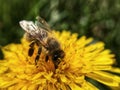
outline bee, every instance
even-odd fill
[[[37,18],[36,16],[36,20],[35,23],[31,21],[29,21],[23,20],[19,22],[19,23],[22,28],[26,33],[25,34],[27,40],[30,41],[29,49],[28,52],[28,56],[32,57],[31,56],[33,55],[34,51],[34,45],[36,44],[38,47],[38,51],[35,59],[35,63],[36,65],[40,57],[41,51],[42,53],[42,48],[44,48],[45,49],[47,53],[46,54],[45,61],[47,62],[49,60],[50,56],[52,60],[56,68],[57,68],[57,66],[60,62],[60,61],[63,57],[64,59],[65,53],[61,48],[60,44],[56,38],[54,36],[51,29],[45,20],[38,16]]]

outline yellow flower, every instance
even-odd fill
[[[35,50],[33,56],[31,57],[28,56],[29,43],[23,38],[21,41],[21,44],[10,44],[2,48],[2,50],[4,54],[4,60],[0,60],[0,90],[98,90],[98,88],[88,81],[87,82],[86,77],[93,79],[101,83],[111,87],[119,87],[120,81],[120,77],[109,72],[120,73],[120,69],[111,66],[115,63],[114,54],[110,54],[110,50],[105,50],[104,47],[104,43],[100,42],[94,43],[92,38],[88,38],[88,39],[84,36],[78,39],[77,38],[77,34],[72,34],[69,32],[65,31],[61,32],[54,32],[56,37],[61,44],[62,48],[65,52],[65,56],[63,60],[59,64],[57,69],[55,69],[52,60],[48,60],[48,62],[45,61],[45,55],[46,54],[42,53],[38,62],[36,66],[35,63],[35,58],[37,51],[37,47],[36,45]]]

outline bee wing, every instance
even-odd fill
[[[28,21],[24,20],[19,22],[21,27],[29,34],[34,38],[38,40],[38,42],[39,40],[41,44],[45,47],[47,47],[47,42],[46,44],[45,40],[48,36],[48,32],[41,27],[39,27],[31,21]]]
[[[37,21],[35,23],[37,26],[43,28],[43,29],[48,31],[48,32],[52,33],[52,31],[50,30],[52,30],[49,25],[44,19],[39,16],[36,17]]]
[[[37,30],[35,29],[37,29],[33,22],[31,21],[22,20],[22,21],[19,22],[19,23],[23,30],[25,30],[25,31],[33,36],[34,36],[34,35]]]

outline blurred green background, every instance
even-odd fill
[[[117,61],[117,66],[119,66],[120,68],[120,0],[0,0],[0,46],[2,46],[6,45],[10,43],[20,43],[20,38],[23,36],[24,32],[19,25],[19,21],[24,19],[27,20],[32,20],[34,21],[36,16],[39,15],[45,19],[50,25],[52,29],[63,31],[61,30],[68,30],[72,32],[75,32],[79,34],[79,36],[85,35],[88,37],[94,37],[96,41],[97,40],[103,41],[106,45],[105,47],[112,50],[112,53],[115,53]],[[99,83],[95,83],[95,85],[96,85],[104,90],[101,84],[97,85]],[[0,59],[4,58],[3,57],[2,52],[0,52]],[[94,84],[94,81],[90,81],[93,82]]]

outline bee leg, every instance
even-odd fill
[[[47,62],[49,58],[48,55],[46,55],[45,60]]]
[[[36,66],[39,59],[42,49],[41,45],[38,50],[37,55],[35,59],[35,64]]]
[[[35,42],[34,41],[32,42],[31,43],[29,46],[30,47],[28,52],[28,56],[32,57],[30,56],[32,56],[34,52],[34,48]]]

